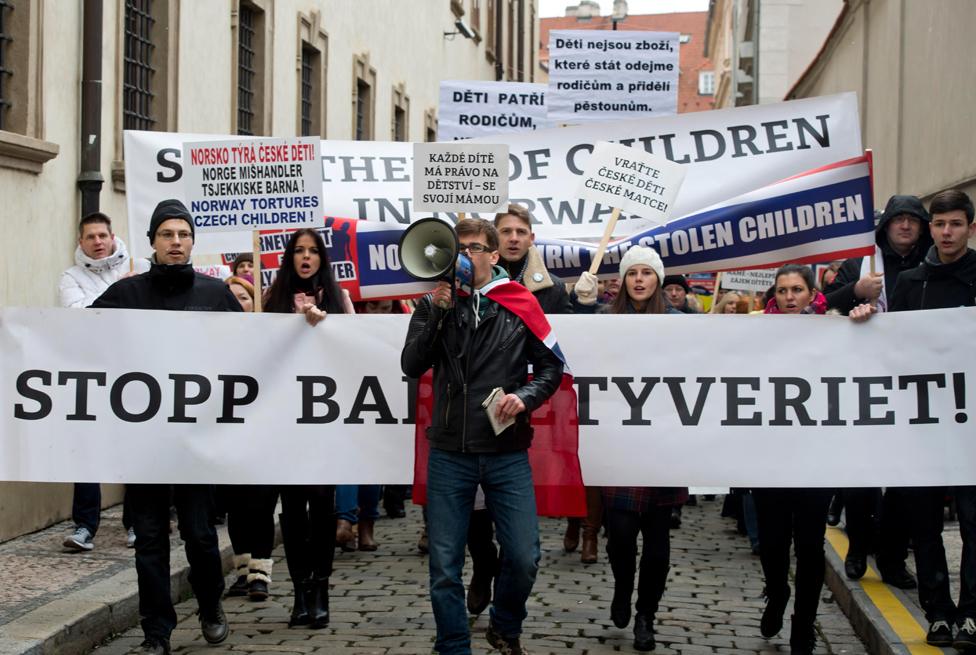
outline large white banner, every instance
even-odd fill
[[[589,30],[551,30],[549,34],[549,65],[548,118],[555,123],[579,123],[589,121],[605,121],[653,115],[673,115],[677,110],[679,67],[679,33],[666,32]]]
[[[528,131],[550,127],[545,99],[547,85],[523,82],[467,81],[453,80],[440,82],[437,133],[438,141],[448,141],[488,136],[500,133]]]
[[[401,377],[399,358],[409,316],[331,316],[314,329],[294,315],[0,308],[0,481],[195,482],[274,484],[411,482],[414,432],[407,384]],[[976,308],[882,314],[861,325],[835,316],[552,316],[553,328],[574,372],[579,395],[580,454],[587,485],[797,486],[976,485],[976,445],[967,416],[976,406],[976,363],[969,347],[976,339]],[[697,343],[694,353],[670,345]],[[761,344],[762,353],[742,345]]]
[[[610,122],[513,134],[502,134],[474,141],[509,145],[509,200],[526,205],[537,221],[536,235],[547,238],[576,238],[599,237],[613,209],[573,196],[596,141],[612,141],[666,157],[687,167],[685,183],[672,209],[672,218],[678,218],[793,175],[862,155],[856,94],[848,93],[781,103],[676,115],[671,117]],[[412,211],[412,143],[393,142],[323,141],[321,145],[324,215],[405,224],[429,214]],[[184,141],[220,140],[222,136],[129,131],[125,133],[126,180],[131,252],[139,258],[152,254],[145,235],[152,211],[160,199],[184,197],[181,154]],[[199,235],[194,249],[198,253],[237,252],[250,249],[250,239],[244,235]],[[618,236],[656,226],[649,218],[622,214],[617,225]]]

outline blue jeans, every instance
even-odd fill
[[[381,485],[337,485],[335,495],[335,511],[337,519],[344,519],[355,525],[361,519],[375,519],[379,517],[379,511],[378,507],[382,489]]]
[[[526,602],[536,579],[540,554],[540,548],[534,491],[527,452],[478,455],[452,452],[431,448],[428,464],[428,528],[431,601],[437,627],[435,650],[442,654],[470,655],[470,636],[462,575],[469,522],[478,483],[484,490],[488,509],[492,516],[503,558],[495,584],[490,619],[497,632],[506,637],[518,637],[521,633],[522,622],[526,616]]]

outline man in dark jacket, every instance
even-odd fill
[[[462,250],[471,258],[473,272],[471,295],[461,296],[453,307],[449,284],[441,282],[432,295],[422,298],[412,316],[400,362],[405,375],[418,378],[433,366],[433,412],[427,436],[431,446],[428,465],[428,525],[431,600],[437,625],[436,652],[470,654],[470,636],[461,577],[467,533],[477,487],[481,484],[495,524],[505,563],[496,580],[487,638],[500,652],[523,653],[520,637],[526,602],[535,580],[540,553],[536,507],[527,451],[533,435],[528,416],[558,389],[563,367],[558,357],[533,334],[519,316],[490,299],[491,288],[510,283],[502,267],[497,267],[499,239],[495,227],[483,220],[463,219],[455,226]],[[496,434],[483,402],[500,387],[493,415],[500,422],[515,421]],[[526,293],[532,311],[541,311],[533,297]],[[528,382],[528,364],[533,366],[533,380]]]
[[[535,296],[545,314],[561,314],[572,313],[572,306],[563,281],[548,271],[540,252],[535,248],[531,217],[527,209],[519,204],[509,204],[505,212],[495,214],[494,225],[499,235],[499,265],[504,268],[510,278],[526,287]],[[472,513],[468,537],[468,546],[472,561],[472,575],[468,590],[467,606],[470,613],[479,614],[485,610],[490,602],[492,581],[499,569],[498,552],[493,540],[493,527],[488,509],[478,508]],[[576,542],[579,541],[580,519],[571,519],[567,534],[575,528]],[[594,532],[593,549],[595,558],[596,541]],[[574,550],[578,544],[574,543],[568,550]]]
[[[929,227],[930,218],[919,198],[908,195],[894,195],[888,201],[876,228],[875,272],[872,272],[869,260],[862,257],[848,259],[842,265],[833,282],[825,286],[824,291],[829,307],[846,315],[857,305],[866,302],[874,303],[880,311],[886,311],[889,297],[900,273],[914,268],[921,263],[932,243]],[[849,579],[860,579],[866,571],[868,554],[872,541],[877,541],[877,561],[879,572],[884,582],[903,589],[915,589],[916,583],[905,566],[908,550],[909,535],[903,517],[904,508],[899,505],[900,493],[892,491],[884,493],[875,488],[842,489],[843,500],[846,507],[846,529],[851,543],[845,561],[845,572]],[[880,517],[880,536],[874,533]]]
[[[936,646],[951,646],[964,651],[976,650],[976,559],[970,556],[976,546],[976,487],[968,486],[951,489],[956,499],[964,555],[960,575],[960,596],[958,608],[954,605],[950,595],[948,570],[942,538],[944,501],[947,491],[944,487],[901,489],[908,507],[906,515],[913,537],[919,588],[919,599],[930,625],[926,642]],[[973,203],[965,193],[950,189],[935,195],[930,204],[931,223],[930,232],[934,242],[919,267],[899,274],[890,303],[890,311],[903,311],[976,306],[976,252],[967,246],[976,231]],[[958,624],[958,633],[953,637],[953,623]]]
[[[876,272],[871,274],[869,266],[863,257],[851,258],[844,262],[833,282],[823,289],[830,309],[836,309],[846,315],[853,307],[864,302],[877,303],[881,299],[881,311],[885,309],[887,298],[893,290],[898,275],[919,265],[932,244],[932,238],[928,229],[930,218],[919,198],[908,195],[894,195],[889,200],[876,228]]]
[[[135,551],[141,621],[145,637],[139,652],[161,654],[170,653],[169,638],[177,622],[170,591],[169,542],[169,510],[171,502],[176,505],[180,533],[190,567],[190,582],[198,602],[203,636],[208,643],[215,644],[226,640],[229,629],[220,601],[224,586],[222,566],[214,523],[213,485],[182,485],[132,484],[126,490],[136,536]],[[180,200],[164,200],[158,204],[152,216],[148,235],[155,252],[149,272],[120,280],[108,288],[90,307],[97,308],[151,309],[181,311],[242,311],[241,306],[225,284],[219,280],[195,273],[189,262],[195,237],[192,217]]]
[[[670,306],[679,312],[685,314],[695,314],[699,313],[689,303],[687,294],[691,293],[691,289],[686,279],[683,275],[667,275],[662,282],[662,289]]]

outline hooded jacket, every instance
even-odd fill
[[[190,264],[162,265],[154,262],[147,273],[122,279],[112,285],[89,306],[93,308],[149,309],[179,311],[243,311],[240,304],[226,285],[220,280],[195,272]]]
[[[402,371],[409,377],[419,378],[433,366],[433,409],[427,436],[431,447],[454,452],[485,454],[526,450],[531,443],[533,431],[529,423],[530,414],[557,390],[562,377],[562,363],[554,353],[533,335],[519,317],[485,296],[476,295],[459,299],[454,307],[446,311],[432,304],[430,294],[420,300],[411,318],[401,358]],[[527,408],[515,417],[515,423],[496,437],[482,403],[496,386],[518,396]],[[503,270],[495,266],[495,277],[506,276]],[[533,365],[533,380],[528,379],[528,363]]]
[[[895,195],[889,199],[875,232],[875,241],[883,256],[884,280],[885,293],[890,297],[900,273],[914,268],[920,264],[933,243],[929,229],[930,217],[919,199],[913,196]],[[863,257],[847,259],[841,267],[834,281],[823,289],[829,309],[836,309],[846,315],[856,306],[867,300],[856,297],[855,286],[861,277]],[[907,214],[917,217],[922,223],[918,242],[906,256],[902,257],[889,244],[887,236],[887,226],[891,219],[899,214]]]
[[[87,256],[80,246],[76,247],[75,256],[75,265],[65,271],[59,280],[59,295],[61,306],[69,308],[80,308],[87,307],[111,285],[129,271],[130,257],[123,241],[115,236],[113,254],[101,259],[93,259]]]
[[[536,297],[545,314],[566,314],[573,313],[573,306],[562,280],[548,271],[541,255],[534,245],[529,248],[523,261],[503,264],[512,279],[526,287]]]
[[[922,264],[916,268],[900,274],[889,304],[889,311],[907,311],[925,309],[949,308],[976,305],[976,251],[970,249],[958,260],[949,264],[944,264],[939,260],[937,248],[933,246],[929,250]]]

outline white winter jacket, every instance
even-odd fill
[[[71,308],[80,308],[87,307],[111,285],[129,271],[129,262],[130,258],[124,243],[120,238],[114,237],[114,252],[110,256],[100,259],[92,259],[85,255],[80,246],[76,247],[75,258],[76,265],[68,269],[62,274],[59,284],[59,293],[61,306]]]

